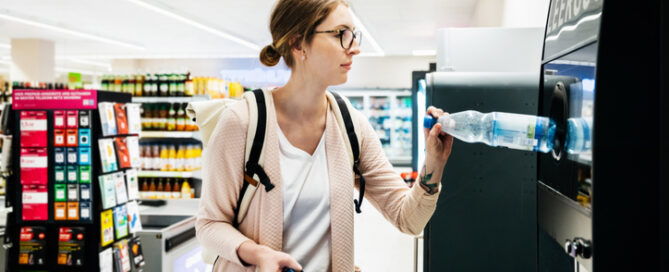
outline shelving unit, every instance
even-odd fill
[[[157,171],[143,170],[139,170],[138,173],[138,177],[143,178],[152,178],[150,177],[158,178],[162,178],[160,177],[167,178],[201,178],[202,174],[201,175],[201,170],[191,171]]]
[[[143,131],[139,134],[141,138],[174,138],[181,139],[179,138],[186,139],[197,139],[197,140],[201,139],[200,133],[197,131]]]
[[[198,101],[204,101],[212,99],[209,95],[196,95],[198,96],[175,97],[151,97],[147,96],[137,97],[132,97],[132,102],[137,103],[178,103]]]

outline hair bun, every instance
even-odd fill
[[[264,47],[260,53],[259,60],[260,58],[261,63],[267,66],[271,67],[276,65],[279,61],[281,57],[281,56],[275,49],[272,45],[269,45]]]

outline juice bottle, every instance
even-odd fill
[[[171,165],[169,165],[169,149],[166,144],[162,144],[160,147],[160,171],[171,171],[168,169],[171,169]]]
[[[127,86],[127,93],[132,94],[130,95],[135,95],[135,87],[136,81],[134,75],[128,75],[127,78],[128,83]]]
[[[167,128],[167,123],[169,111],[168,112],[167,104],[161,104],[160,106],[159,115],[160,117],[159,122],[159,126],[158,130],[163,131],[165,131]]]
[[[185,105],[188,105],[184,103],[185,104],[176,104],[177,109],[176,130],[179,131],[185,131],[186,122]]]
[[[152,88],[153,80],[150,74],[147,73],[145,77],[143,89],[144,91],[143,95],[146,96],[153,96]]]
[[[191,189],[190,185],[186,179],[185,178],[181,186],[181,198],[184,199],[190,199],[191,197]]]
[[[147,197],[150,199],[155,199],[156,197],[156,187],[155,180],[151,180],[150,185],[148,191]]]
[[[176,180],[175,179],[174,185],[172,189],[171,199],[172,198],[177,199],[181,198],[181,188],[179,182]]]
[[[179,145],[178,148],[176,155],[176,161],[175,170],[178,171],[185,171],[185,158],[186,146],[184,145]]]
[[[202,147],[200,144],[196,144],[194,148],[193,154],[194,162],[194,170],[198,170],[202,168],[201,159],[202,151]]]
[[[158,75],[159,85],[159,91],[158,96],[160,96],[164,97],[169,96],[169,75],[167,74],[160,74]]]
[[[158,199],[162,199],[165,198],[164,195],[164,180],[161,178],[157,186],[156,190],[156,194]]]
[[[172,198],[172,188],[171,184],[172,182],[170,178],[167,178],[163,193],[165,198],[167,199]]]
[[[143,89],[144,85],[144,81],[145,79],[143,75],[141,74],[137,74],[135,77],[135,96],[141,97],[142,96],[144,91]]]
[[[141,188],[140,193],[140,198],[147,198],[147,196],[146,196],[149,190],[149,188],[148,181],[145,179],[143,179]]]
[[[178,74],[177,76],[176,89],[177,91],[176,96],[182,97],[187,95],[185,95],[186,86],[185,88],[186,77],[187,79],[186,74]]]
[[[192,171],[194,170],[192,162],[193,158],[193,146],[192,144],[188,144],[186,147],[184,165],[185,171]]]
[[[185,85],[185,96],[194,96],[195,94],[194,84],[193,79],[191,76],[190,72],[188,72],[186,76]]]
[[[168,162],[169,166],[167,167],[167,171],[175,171],[176,161],[176,156],[177,154],[175,145],[170,145],[169,148],[168,158]]]
[[[171,104],[169,107],[168,115],[167,120],[167,131],[175,131],[176,129],[176,112],[175,108],[177,104]]]

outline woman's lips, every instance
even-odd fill
[[[347,70],[351,70],[352,66],[352,62],[348,63],[347,63],[340,65],[340,66]]]

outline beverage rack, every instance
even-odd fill
[[[13,174],[8,181],[8,192],[5,205],[14,209],[7,217],[7,227],[4,241],[5,247],[9,247],[7,271],[113,271],[140,271],[144,261],[141,251],[141,243],[136,246],[138,254],[133,255],[126,245],[125,257],[116,259],[116,251],[111,258],[112,250],[117,251],[117,243],[139,241],[129,228],[126,236],[112,235],[113,241],[103,246],[102,242],[101,215],[103,211],[101,186],[98,179],[102,174],[121,173],[132,168],[119,168],[114,172],[104,173],[98,140],[119,137],[131,137],[137,135],[123,134],[104,136],[98,106],[99,102],[128,103],[132,101],[129,94],[90,90],[31,90],[36,100],[32,101],[24,97],[17,100],[17,92],[20,96],[22,90],[14,90],[14,109],[10,121],[10,126],[14,141],[12,143],[12,164]],[[60,141],[55,132],[55,114],[68,111],[80,113],[77,118],[79,135],[75,136],[78,148],[88,145],[89,177],[79,171],[75,176],[64,175],[73,188],[76,195],[71,197],[80,207],[66,210],[66,219],[61,212],[56,213],[56,198],[63,196],[55,192],[59,184],[56,171],[57,160],[70,162],[70,158],[56,158],[56,141]],[[39,137],[46,137],[46,146],[42,147],[46,154],[41,154],[41,163],[46,169],[40,170],[48,176],[40,178],[46,183],[40,190],[40,194],[27,197],[22,180],[22,164],[27,164],[21,157],[22,141],[26,141],[26,135],[22,134],[30,124],[20,117],[27,112],[39,112],[44,113],[39,124],[44,126]],[[27,220],[29,210],[26,205],[42,205],[40,212],[39,220]],[[77,163],[84,163],[85,155],[80,154],[76,159]],[[51,95],[51,101],[43,100],[45,92]],[[119,229],[112,218],[113,232]],[[139,220],[137,212],[130,220]],[[88,115],[88,120],[79,119],[82,115]],[[118,203],[116,207],[126,207],[125,203]],[[69,182],[69,177],[76,177],[74,183]],[[89,206],[88,211],[82,210],[83,206]],[[89,134],[83,133],[89,128]]]

